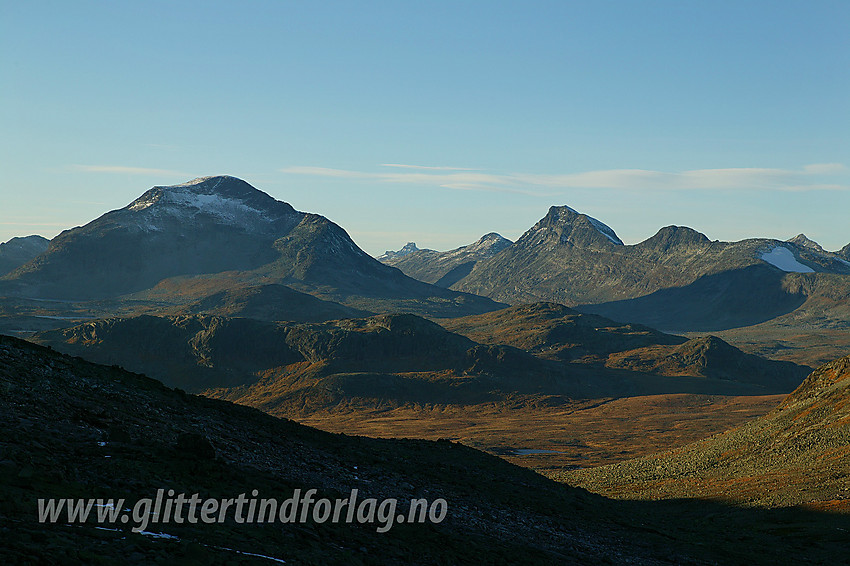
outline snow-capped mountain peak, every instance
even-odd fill
[[[787,240],[787,242],[795,244],[801,247],[811,249],[820,252],[825,252],[825,250],[816,242],[807,237],[805,234],[802,233],[792,238]]]
[[[624,245],[612,228],[597,219],[585,214],[579,212],[568,206],[565,205],[561,206],[552,206],[546,216],[532,228],[531,232],[537,231],[544,228],[550,228],[555,227],[560,232],[566,226],[570,226],[569,232],[561,232],[561,239],[571,240],[570,232],[577,228],[581,230],[582,221],[579,219],[586,219],[584,225],[605,237],[611,243],[615,245]]]
[[[164,222],[176,220],[184,222],[196,222],[203,219],[219,224],[238,226],[250,231],[263,230],[282,219],[300,215],[288,204],[278,201],[240,179],[226,175],[201,177],[180,184],[154,187],[123,209],[134,214],[126,221],[147,230],[160,230]]]

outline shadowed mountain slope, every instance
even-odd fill
[[[599,560],[606,556],[627,556],[642,563],[667,553],[661,543],[625,529],[613,534],[597,504],[604,499],[558,485],[538,475],[472,449],[448,442],[381,440],[329,434],[228,403],[187,395],[143,376],[74,359],[22,341],[0,336],[0,423],[4,431],[0,469],[0,529],[3,539],[0,555],[8,563],[149,563],[266,564],[269,556],[290,563],[359,564],[419,564],[480,562],[543,564]],[[313,522],[237,524],[231,511],[226,522],[212,525],[185,521],[165,524],[149,523],[146,535],[130,532],[137,522],[39,524],[36,519],[36,498],[126,498],[128,507],[141,498],[154,497],[159,489],[224,499],[258,490],[260,497],[289,498],[295,489],[317,489],[316,498],[348,498],[352,489],[359,490],[359,498],[398,498],[398,511],[406,514],[411,498],[446,499],[448,517],[440,524],[396,524],[386,533],[375,532],[378,524],[338,524]],[[584,519],[576,523],[574,513],[582,512]],[[635,541],[622,542],[623,533]]]
[[[22,265],[30,261],[48,249],[49,240],[37,235],[24,237],[16,237],[4,243],[0,244],[0,276],[7,274]]]
[[[626,300],[583,305],[576,307],[584,312],[593,313],[619,320],[632,321],[675,332],[680,331],[707,332],[758,324],[792,312],[803,305],[807,297],[801,292],[786,285],[787,275],[769,266],[753,265],[747,267],[704,276],[685,286],[665,288],[645,296]]]
[[[514,387],[534,387],[534,376],[561,375],[561,370],[520,350],[506,346],[481,346],[462,336],[448,332],[437,324],[412,315],[381,315],[371,318],[342,320],[316,324],[278,324],[246,319],[195,316],[175,317],[146,316],[90,322],[70,329],[45,332],[34,337],[39,342],[104,364],[115,364],[156,377],[167,383],[193,391],[255,383],[272,374],[286,378],[289,385],[307,395],[322,399],[327,396],[327,389],[309,380],[331,378],[358,387],[367,382],[368,397],[380,398],[391,395],[391,381],[438,393],[445,402],[452,402],[458,384],[485,396],[492,383],[482,384],[473,377],[494,374],[515,383]],[[365,376],[358,383],[350,381],[353,374]],[[421,374],[422,380],[407,378],[407,374]],[[381,379],[368,376],[385,375]]]
[[[798,385],[811,368],[786,362],[775,362],[745,353],[714,336],[705,336],[691,339],[663,333],[639,324],[623,324],[600,316],[583,313],[551,302],[512,307],[490,313],[441,321],[446,328],[485,344],[505,344],[526,350],[538,357],[594,367],[616,369],[672,377],[700,377],[756,383],[789,391]]]
[[[268,284],[246,287],[233,287],[208,295],[185,307],[187,314],[203,314],[219,316],[246,318],[268,321],[287,321],[314,322],[361,317],[370,313],[329,301],[325,301],[308,294],[299,292],[283,285]]]
[[[467,404],[505,398],[511,395],[564,395],[575,399],[675,392],[761,394],[789,391],[799,383],[807,370],[793,364],[768,361],[746,355],[719,340],[690,341],[639,327],[621,325],[555,305],[527,308],[550,322],[550,330],[536,329],[512,344],[472,334],[488,341],[482,344],[414,315],[389,315],[306,324],[277,323],[203,316],[156,317],[152,316],[94,321],[66,329],[39,333],[32,340],[100,363],[121,365],[191,391],[228,388],[215,394],[261,406],[265,409],[325,407],[359,398],[369,402]],[[503,320],[515,321],[519,316],[509,316]],[[509,330],[494,335],[506,336]]]

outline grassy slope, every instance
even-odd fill
[[[777,408],[766,415],[738,428],[674,450],[606,467],[563,473],[558,478],[607,495],[630,498],[706,497],[754,504],[779,506],[808,504],[836,510],[850,510],[850,424],[850,357],[845,357],[820,367]]]

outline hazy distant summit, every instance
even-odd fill
[[[397,252],[388,252],[377,259],[398,268],[408,275],[417,279],[443,287],[449,287],[470,273],[474,266],[479,262],[490,258],[511,245],[511,241],[494,232],[483,236],[474,243],[445,252],[416,248],[415,244],[409,243]]]
[[[0,244],[0,276],[7,274],[47,250],[50,240],[38,235],[23,237],[15,237],[4,243]]]
[[[792,243],[798,246],[814,250],[818,252],[825,253],[825,250],[816,242],[810,239],[804,234],[801,233],[793,238],[787,240],[787,242]]]
[[[382,255],[377,257],[378,260],[387,263],[392,260],[399,259],[409,254],[421,250],[416,246],[415,242],[409,242],[397,251],[388,250]]]

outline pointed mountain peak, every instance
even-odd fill
[[[787,242],[792,243],[800,247],[811,249],[820,252],[824,252],[823,248],[816,242],[808,238],[805,234],[802,233],[792,238],[787,240]]]
[[[400,249],[398,251],[388,250],[383,254],[377,258],[380,261],[384,261],[388,260],[397,259],[408,255],[412,253],[421,250],[416,246],[415,242],[409,242]]]
[[[575,245],[586,246],[593,243],[604,244],[623,245],[622,241],[610,227],[598,220],[585,214],[580,213],[571,207],[564,205],[562,206],[551,206],[547,214],[529,232],[549,231],[557,234],[563,243],[569,242]]]
[[[845,259],[846,260],[850,261],[850,243],[849,243],[836,253],[836,255]]]

